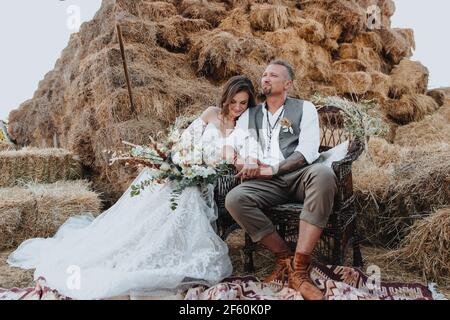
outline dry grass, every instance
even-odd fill
[[[13,288],[22,288],[35,287],[35,283],[33,278],[34,270],[25,270],[17,268],[11,268],[6,262],[7,258],[12,252],[10,249],[5,251],[0,251],[0,288],[8,289]]]
[[[357,207],[360,214],[360,227],[363,239],[371,243],[386,245],[390,246],[394,245],[405,236],[408,227],[417,219],[433,212],[435,208],[447,205],[450,201],[450,191],[448,187],[450,179],[450,166],[447,160],[450,155],[449,144],[438,144],[410,147],[400,147],[396,145],[391,145],[384,141],[372,139],[369,148],[370,158],[364,154],[354,165],[354,186],[357,197]]]
[[[24,181],[33,181],[41,183],[50,183],[64,179],[71,180],[80,178],[82,174],[79,160],[69,151],[62,149],[47,149],[26,148],[17,151],[13,150],[0,152],[0,166],[2,173],[0,177],[0,187],[10,187],[15,185]]]
[[[3,142],[0,141],[0,152],[5,151],[7,151],[16,150],[16,146],[15,145]]]
[[[396,260],[406,268],[419,273],[425,279],[443,284],[450,284],[450,210],[447,206],[433,213],[427,217],[414,223],[408,231],[409,233],[400,244],[398,249],[385,255],[387,259]]]

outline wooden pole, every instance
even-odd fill
[[[119,24],[117,24],[117,28],[118,36],[120,47],[122,58],[124,71],[128,90],[131,108],[131,113],[135,115],[135,108],[133,100],[132,90],[129,76],[127,64],[125,55],[125,51],[123,41],[121,28]]]

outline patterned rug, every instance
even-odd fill
[[[438,293],[432,284],[428,286],[416,283],[411,284],[394,282],[379,282],[376,272],[370,276],[365,274],[360,270],[356,268],[336,266],[315,266],[311,271],[311,278],[324,294],[327,300],[445,300],[444,296]],[[198,286],[193,287],[183,293],[164,296],[159,296],[158,299],[212,300],[304,300],[298,292],[280,284],[263,284],[256,278],[252,276],[246,277],[231,277],[212,287]],[[36,283],[36,288],[15,289],[0,289],[0,300],[69,300],[56,291],[46,286],[45,279],[40,278]],[[129,296],[124,299],[146,299],[146,297],[133,297]],[[156,297],[147,297],[152,300]]]

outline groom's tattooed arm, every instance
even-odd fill
[[[306,160],[303,155],[299,152],[294,152],[293,154],[286,159],[279,163],[278,167],[274,167],[273,170],[273,176],[278,176],[295,171],[307,165],[308,164]]]

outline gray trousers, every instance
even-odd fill
[[[262,211],[264,208],[287,203],[298,202],[303,203],[304,207],[299,218],[322,229],[326,226],[327,222],[332,211],[335,195],[337,191],[337,179],[334,171],[330,168],[321,164],[312,164],[291,173],[268,180],[262,180],[258,179],[246,181],[237,186],[226,195],[225,206],[234,219],[250,236],[254,242],[258,242],[265,237],[275,231],[275,227],[271,221]]]

